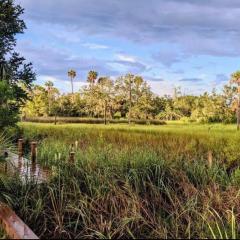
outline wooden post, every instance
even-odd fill
[[[32,162],[35,162],[37,157],[37,142],[31,142],[31,158]]]
[[[69,162],[70,164],[74,164],[75,162],[75,152],[70,152],[69,158]]]
[[[213,155],[211,150],[209,150],[208,153],[208,167],[211,168],[213,163]]]
[[[19,158],[22,158],[23,156],[23,139],[19,139],[18,142],[18,154]]]

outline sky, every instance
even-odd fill
[[[23,17],[27,25],[27,29],[24,34],[18,36],[17,50],[29,61],[33,63],[37,76],[36,83],[41,84],[50,80],[63,92],[70,92],[70,82],[67,75],[69,69],[75,69],[78,75],[74,80],[75,91],[85,84],[88,71],[93,70],[97,71],[100,76],[108,76],[114,78],[129,72],[143,76],[150,86],[153,92],[160,95],[172,95],[174,87],[181,87],[183,94],[199,94],[205,91],[210,91],[214,88],[220,90],[229,80],[231,73],[240,69],[240,0],[234,0],[38,0],[16,0],[25,10]]]

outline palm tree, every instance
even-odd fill
[[[95,82],[98,76],[98,73],[96,71],[90,70],[92,71],[89,71],[88,75],[87,80],[90,84],[92,86]]]
[[[72,91],[72,95],[74,93],[73,86],[73,80],[76,76],[76,71],[72,69],[68,71],[68,76],[70,77],[71,81]]]
[[[237,107],[237,130],[239,130],[240,124],[240,71],[237,71],[231,75],[230,83],[232,83],[237,84],[238,88],[238,97],[237,102],[238,100]]]

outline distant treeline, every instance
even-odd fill
[[[206,92],[199,96],[189,95],[184,95],[179,88],[175,88],[173,96],[166,96],[161,97],[153,93],[147,83],[142,77],[129,74],[120,77],[115,80],[105,77],[98,77],[96,72],[90,71],[87,79],[88,83],[77,92],[68,94],[61,94],[52,82],[48,82],[43,86],[36,85],[28,93],[29,99],[21,110],[23,118],[47,117],[51,116],[66,117],[72,117],[108,119],[108,121],[113,122],[117,119],[121,120],[122,122],[142,120],[146,122],[157,120],[163,121],[184,119],[185,121],[210,122],[218,122],[231,123],[236,121],[236,110],[238,106],[237,93],[237,87],[231,84],[224,86],[222,92],[217,92],[214,90],[210,93]],[[92,121],[97,123],[104,120],[87,120],[87,122]]]

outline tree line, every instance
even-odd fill
[[[184,95],[178,87],[175,90],[174,96],[166,96],[160,97],[153,93],[145,80],[140,76],[129,74],[121,76],[114,80],[108,77],[99,77],[97,71],[90,71],[87,77],[87,84],[78,91],[74,93],[73,81],[76,76],[76,72],[72,69],[68,71],[68,75],[71,81],[72,92],[68,94],[61,93],[52,82],[47,82],[44,86],[34,85],[33,83],[36,77],[32,68],[32,64],[25,61],[25,58],[15,51],[16,41],[16,35],[24,33],[26,26],[21,17],[24,11],[22,7],[18,5],[12,0],[1,0],[0,3],[0,111],[0,130],[6,127],[14,125],[19,121],[19,117],[62,116],[102,118],[107,119],[114,119],[121,118],[128,119],[130,123],[132,119],[151,119],[170,120],[185,119],[189,121],[210,122],[220,122],[231,123],[237,121],[239,129],[240,123],[240,70],[232,74],[229,84],[225,85],[219,94],[214,90],[210,93],[206,92],[198,96],[188,95]]]
[[[87,78],[87,84],[74,93],[72,83],[72,93],[61,93],[51,81],[46,82],[44,86],[34,85],[33,89],[27,92],[30,98],[21,110],[23,118],[36,117],[58,116],[73,117],[85,117],[111,119],[117,119],[124,118],[129,120],[130,123],[132,119],[145,119],[176,120],[183,119],[188,121],[209,122],[218,122],[231,123],[236,121],[236,114],[239,106],[237,85],[240,78],[240,72],[233,73],[230,83],[225,85],[219,94],[214,88],[210,94],[206,92],[198,96],[190,95],[185,95],[181,92],[181,88],[175,88],[173,96],[159,96],[153,93],[149,85],[141,76],[130,74],[121,76],[114,80],[108,77],[102,77],[95,71],[89,71]],[[71,84],[73,79],[70,75],[77,76],[73,69],[67,73],[71,78]]]

